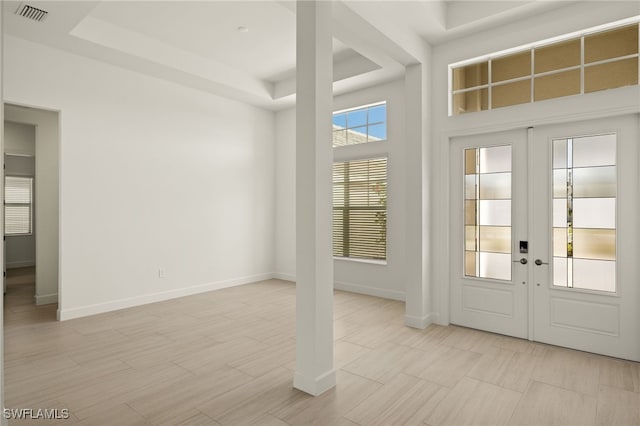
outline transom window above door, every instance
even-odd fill
[[[626,86],[638,85],[639,65],[639,17],[567,35],[521,47],[450,65],[449,116],[492,109],[562,97],[589,93]]]

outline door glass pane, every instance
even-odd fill
[[[484,174],[488,173],[511,172],[511,146],[499,146],[501,147],[479,148],[479,159],[480,173]]]
[[[587,259],[615,260],[616,252],[616,235],[614,229],[585,229],[577,228],[573,230],[573,257]]]
[[[573,200],[573,210],[574,226],[577,228],[602,228],[615,229],[615,210],[616,198],[582,198]]]
[[[555,286],[612,292],[616,292],[615,279],[616,245],[616,205],[617,183],[616,154],[616,134],[583,137],[554,140],[553,145],[554,170],[552,170],[553,178],[553,282]]]
[[[481,200],[479,203],[479,225],[502,226],[511,226],[511,200]]]
[[[573,194],[575,198],[616,197],[616,166],[609,166],[607,167],[574,168],[573,173]],[[555,173],[554,175],[554,183],[555,181]]]
[[[512,247],[511,224],[511,146],[494,147],[466,149],[464,153],[465,192],[465,253],[464,272],[466,276],[504,280],[511,280],[511,251]]]
[[[479,250],[486,252],[511,253],[511,227],[481,226],[480,228],[480,245]]]
[[[567,228],[553,228],[553,257],[567,257]]]
[[[511,280],[511,267],[512,263],[510,254],[501,254],[497,253],[479,252],[480,268],[480,278],[490,278],[504,280]]]
[[[553,170],[553,198],[567,198],[567,169],[566,169]]]
[[[573,287],[577,288],[602,291],[615,292],[615,261],[586,260],[582,259],[573,259]]]
[[[607,134],[609,135],[599,135],[572,139],[573,147],[573,167],[577,168],[595,166],[610,166],[616,164],[616,135]]]
[[[480,182],[479,187],[480,195],[480,199],[511,199],[511,172],[508,173],[496,173],[484,174],[480,176]]]

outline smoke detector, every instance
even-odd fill
[[[25,3],[21,3],[15,13],[20,16],[33,20],[37,22],[42,22],[45,18],[47,16],[48,12],[42,9],[29,5]]]

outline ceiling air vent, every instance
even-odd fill
[[[31,6],[27,4],[21,4],[16,13],[17,15],[39,22],[43,21],[48,13],[47,11]]]

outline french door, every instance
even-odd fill
[[[638,278],[640,255],[638,216],[640,194],[638,134],[638,115],[620,117],[455,138],[451,142],[451,323],[513,336],[627,359],[640,360],[640,282]]]

